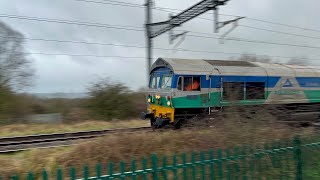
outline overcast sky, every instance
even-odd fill
[[[34,85],[26,91],[41,93],[66,92],[85,92],[88,84],[102,77],[109,77],[114,81],[121,81],[134,90],[146,85],[146,60],[141,58],[82,57],[53,55],[37,55],[33,54],[29,56],[33,61],[33,66],[35,70]],[[72,0],[0,0],[1,15],[4,14],[66,20],[139,27],[143,28],[145,13],[144,8],[129,7],[83,2]],[[34,21],[0,17],[0,19],[29,38],[38,38],[77,41],[83,41],[108,44],[108,43],[141,46],[145,46],[145,34],[141,31],[132,31],[104,28]],[[293,25],[308,28],[320,30],[319,12],[320,0],[299,1],[294,0],[230,0],[225,6],[221,7],[219,13],[236,15]],[[207,51],[241,53],[267,54],[271,56],[307,57],[311,59],[317,59],[319,55],[319,49],[272,45],[232,41],[225,41],[222,45],[215,39],[193,37],[187,36],[178,48]],[[49,42],[26,40],[26,52],[65,54],[74,54],[104,56],[118,56],[145,57],[145,48],[129,48],[110,46],[69,43]],[[318,46],[320,39],[300,37],[269,32],[239,26],[227,36],[254,40],[314,46]],[[169,44],[167,33],[154,39],[154,46],[173,49],[169,51],[154,50],[154,58],[161,57],[192,58],[221,59],[231,59],[232,55],[175,51],[174,46]],[[314,37],[320,37],[320,32],[302,30],[259,22],[248,19],[243,19],[238,24]],[[213,22],[198,18],[190,21],[177,29],[207,33],[213,33]],[[185,9],[201,0],[155,0],[155,7],[165,7],[177,9]],[[153,9],[153,22],[166,20],[170,14]],[[144,0],[121,0],[129,3],[144,4]],[[199,17],[212,19],[212,10]],[[231,27],[226,27],[217,34],[211,34],[218,37]],[[232,19],[232,17],[220,16],[220,21]],[[320,61],[312,60],[310,64],[320,65]],[[278,61],[284,62],[288,59],[277,58]]]

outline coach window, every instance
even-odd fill
[[[244,98],[244,82],[223,82],[223,99],[226,100],[243,100]]]
[[[265,99],[265,83],[263,82],[246,82],[246,99]]]

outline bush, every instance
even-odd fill
[[[139,107],[139,103],[135,102],[136,96],[137,98],[137,93],[131,92],[128,87],[120,83],[115,83],[111,82],[107,79],[102,79],[92,85],[89,89],[89,93],[90,97],[88,101],[88,107],[94,117],[105,120],[120,119],[125,119],[133,117],[136,117],[137,110],[136,112],[137,107]],[[145,101],[145,97],[141,100]],[[141,98],[141,92],[140,95]]]
[[[3,87],[0,86],[0,122],[1,120],[1,119],[5,119],[10,118],[10,114],[9,111],[11,111],[13,107],[12,102],[13,98],[13,94],[11,90],[9,88]]]

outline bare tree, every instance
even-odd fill
[[[6,24],[0,21],[0,86],[12,89],[19,89],[26,86],[30,85],[30,80],[33,74],[30,65],[31,62],[24,51],[24,39],[23,35],[10,27]]]

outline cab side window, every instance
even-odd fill
[[[182,78],[184,77],[179,77],[178,82],[177,88],[178,90],[182,90]]]
[[[189,91],[201,91],[201,87],[200,82],[201,81],[200,77],[196,76],[187,76],[183,77],[179,77],[178,82],[177,88],[178,90]]]
[[[200,91],[201,90],[200,87],[200,77],[193,77],[193,81],[191,82],[193,82],[192,87],[192,91]]]
[[[192,77],[184,77],[184,91],[192,91]]]

